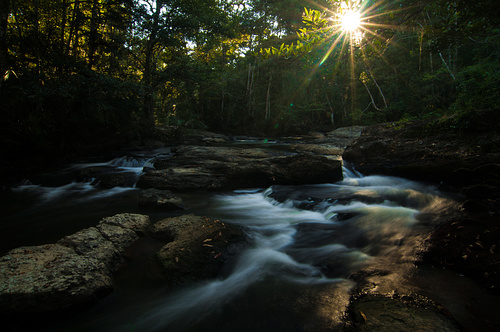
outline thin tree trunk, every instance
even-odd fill
[[[248,114],[252,117],[254,116],[252,104],[253,89],[254,81],[254,69],[250,63],[249,64],[248,74],[247,81],[247,106]]]
[[[439,55],[442,61],[449,73],[453,79],[454,80],[456,79],[453,73],[448,65],[444,59],[441,52],[439,52]]]
[[[267,90],[266,101],[266,107],[265,118],[266,120],[270,118],[271,109],[270,105],[271,103],[270,94],[272,79],[272,72],[269,79],[269,81]]]
[[[153,76],[156,70],[156,59],[154,55],[156,45],[158,41],[158,35],[160,20],[160,13],[164,6],[163,0],[157,0],[156,2],[155,11],[153,15],[153,26],[150,32],[145,51],[145,60],[143,74],[143,84],[144,88],[143,105],[143,113],[144,117],[143,121],[144,129],[149,130],[153,129],[155,125],[154,112],[154,98],[155,88],[153,80]]]
[[[370,91],[367,85],[361,80],[359,80],[363,85],[367,91],[371,99],[371,102],[376,110],[381,111],[383,111],[379,108],[378,108],[373,97],[373,96]]]
[[[329,98],[327,93],[325,90],[325,95],[330,111],[330,121],[332,125],[332,128],[334,125],[334,111]]]
[[[62,5],[62,14],[60,30],[60,44],[59,46],[60,50],[59,50],[61,55],[64,54],[65,36],[65,30],[67,17],[66,13],[68,5],[67,2],[67,0],[63,0]]]
[[[8,69],[8,62],[7,39],[7,25],[9,13],[9,1],[3,0],[5,1],[0,1],[0,88]]]
[[[77,52],[78,42],[78,14],[80,2],[76,1],[73,8],[73,13],[70,28],[69,36],[67,41],[65,54],[69,54],[70,53],[70,49],[72,49],[72,53],[74,56]]]
[[[383,93],[380,87],[374,77],[371,71],[372,70],[368,70],[369,73],[379,92],[383,100],[385,108],[389,107],[388,106],[387,102]]]
[[[38,74],[40,74],[41,70],[40,66],[41,62],[40,50],[39,21],[39,0],[34,0],[35,22],[35,46],[36,62],[36,66]]]
[[[98,27],[99,5],[98,0],[93,0],[92,8],[92,12],[90,24],[89,44],[88,49],[88,62],[90,69],[94,65],[95,59],[95,55],[97,48]]]

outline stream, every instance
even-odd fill
[[[186,210],[168,213],[140,208],[137,203],[140,190],[134,186],[101,188],[85,170],[102,166],[113,172],[122,172],[138,179],[143,169],[155,155],[170,155],[170,149],[140,152],[106,161],[70,165],[58,172],[37,177],[1,194],[0,205],[3,215],[0,227],[0,251],[2,255],[14,247],[54,243],[64,236],[97,224],[101,218],[124,212],[147,214],[155,222],[171,216],[193,213],[207,216],[244,227],[251,244],[239,255],[229,262],[217,279],[167,288],[159,277],[151,260],[163,243],[148,237],[138,240],[128,252],[127,265],[115,275],[116,291],[91,308],[71,317],[59,317],[36,330],[59,331],[254,331],[302,331],[305,326],[314,326],[316,318],[329,317],[333,324],[340,323],[355,283],[351,277],[362,270],[385,271],[377,291],[384,294],[396,291],[419,293],[441,303],[466,330],[477,331],[490,330],[498,321],[495,312],[500,312],[496,298],[487,294],[468,278],[447,270],[425,267],[415,273],[414,259],[426,236],[439,222],[436,217],[456,208],[457,203],[434,186],[389,176],[363,176],[346,165],[342,182],[299,186],[275,186],[268,188],[248,188],[224,193],[191,192],[181,194]]]

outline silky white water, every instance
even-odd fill
[[[217,330],[212,325],[218,326],[221,320],[232,323],[245,322],[252,327],[239,326],[238,330],[249,331],[255,327],[248,320],[248,312],[254,310],[258,315],[266,305],[272,308],[284,304],[276,303],[276,298],[287,297],[289,293],[301,292],[296,289],[311,287],[339,287],[338,297],[348,298],[353,282],[348,279],[351,274],[371,264],[382,256],[398,257],[406,255],[407,247],[401,245],[413,232],[419,212],[437,200],[443,201],[447,199],[439,196],[435,188],[399,178],[382,176],[364,177],[346,169],[344,173],[345,181],[334,184],[292,187],[286,186],[272,187],[265,190],[241,190],[226,194],[208,195],[201,201],[196,195],[186,200],[192,211],[244,227],[252,243],[232,263],[230,267],[217,279],[188,286],[152,299],[148,308],[137,308],[120,324],[114,326],[116,331],[123,330],[127,325],[142,331],[188,331]],[[305,198],[292,198],[279,202],[272,198],[274,191],[289,191],[301,192]],[[320,199],[307,210],[296,207],[305,202],[314,202],[310,194]],[[258,328],[271,330],[273,325],[264,323]],[[285,314],[281,319],[292,319]],[[268,284],[282,286],[269,288]],[[251,294],[261,294],[256,298]],[[228,309],[231,315],[226,316]]]
[[[275,186],[268,188],[242,189],[227,193],[183,193],[185,213],[204,215],[243,227],[249,239],[248,246],[226,265],[218,278],[171,288],[165,287],[151,276],[150,266],[144,262],[153,258],[161,243],[143,244],[146,256],[129,261],[129,265],[116,278],[117,291],[96,306],[67,321],[63,319],[50,327],[50,331],[155,331],[300,331],[304,321],[317,319],[308,310],[323,313],[322,320],[331,320],[332,324],[340,323],[354,285],[353,275],[363,270],[383,270],[398,276],[412,264],[421,235],[431,230],[436,224],[421,223],[421,214],[444,213],[455,204],[433,186],[390,176],[363,176],[354,170],[345,168],[343,182],[296,186]],[[7,213],[2,225],[2,234],[18,234],[19,238],[10,236],[2,241],[7,247],[54,242],[62,236],[96,224],[102,217],[124,212],[149,214],[154,222],[170,215],[165,213],[137,208],[137,198],[141,189],[130,187],[101,188],[93,179],[75,180],[69,180],[55,185],[42,182],[35,184],[28,182],[13,189],[10,196],[3,200],[3,208]],[[128,172],[140,175],[144,167],[151,167],[148,157],[140,158],[123,157],[100,163],[73,165],[63,171],[64,175],[91,167],[106,167],[117,173]]]

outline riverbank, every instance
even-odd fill
[[[436,229],[427,240],[427,248],[421,258],[421,263],[446,268],[471,277],[478,281],[485,289],[494,294],[500,295],[500,135],[496,124],[500,123],[500,112],[478,112],[469,114],[464,118],[445,118],[437,120],[391,123],[380,124],[366,128],[358,139],[346,149],[343,158],[353,163],[357,170],[365,174],[386,174],[435,183],[443,190],[455,193],[463,208],[459,214],[451,217]]]

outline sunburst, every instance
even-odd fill
[[[360,28],[361,24],[361,14],[357,11],[349,10],[343,14],[340,18],[341,25],[341,29],[350,33],[354,32]]]

